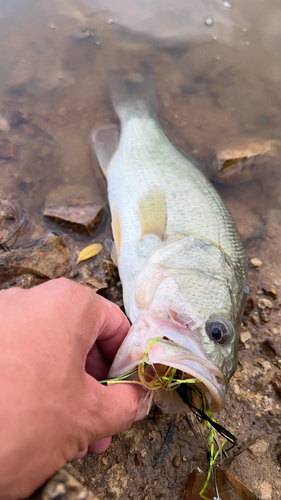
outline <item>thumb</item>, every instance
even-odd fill
[[[88,434],[88,444],[101,439],[117,434],[126,430],[136,421],[143,419],[148,414],[149,408],[149,400],[147,392],[141,386],[134,384],[116,384],[109,386],[104,386],[100,384],[94,379],[88,375],[88,379],[90,399],[87,404],[88,410],[87,426]]]

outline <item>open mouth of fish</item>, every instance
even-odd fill
[[[179,324],[166,320],[147,317],[141,320],[139,318],[131,328],[123,342],[116,356],[109,373],[109,377],[121,377],[144,364],[151,365],[156,374],[160,364],[162,373],[164,367],[173,368],[182,373],[182,378],[190,378],[198,380],[198,389],[208,401],[209,409],[214,412],[224,409],[226,384],[223,372],[207,358],[197,336],[194,331]],[[165,395],[162,394],[160,405],[164,411],[171,412],[184,411],[183,403],[174,391],[167,391]],[[163,390],[160,385],[159,391]]]

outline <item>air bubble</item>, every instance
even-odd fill
[[[216,56],[216,59],[219,60],[222,58],[220,56]]]
[[[111,18],[110,17],[107,21],[107,22],[109,25],[114,24],[114,20]]]
[[[214,22],[212,18],[210,17],[209,17],[205,19],[205,23],[208,27],[209,26],[213,25]]]
[[[227,1],[224,1],[222,5],[227,8],[231,8],[231,4]]]

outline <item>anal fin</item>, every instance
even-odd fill
[[[138,214],[141,227],[141,235],[142,239],[145,235],[152,234],[157,236],[163,240],[165,235],[167,222],[167,212],[165,194],[162,190],[156,188],[148,191],[139,201]]]

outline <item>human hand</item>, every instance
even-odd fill
[[[0,293],[0,315],[1,319],[0,354],[0,500],[18,500],[28,496],[57,470],[88,447],[93,452],[102,452],[110,445],[110,436],[128,429],[135,420],[140,420],[146,415],[147,405],[143,400],[145,393],[141,387],[128,384],[102,386],[95,378],[101,379],[106,378],[110,364],[129,328],[128,321],[118,307],[87,288],[65,279],[58,279],[28,290],[12,289]]]

